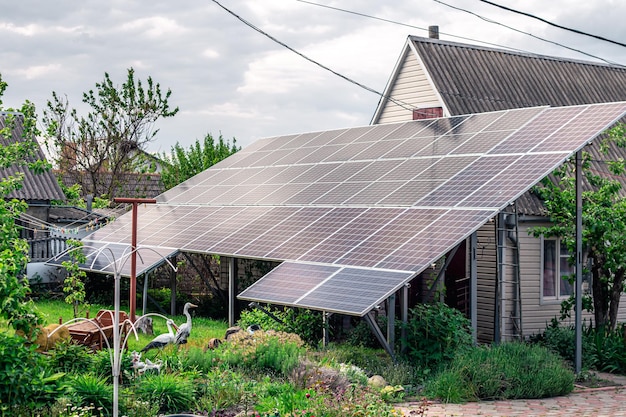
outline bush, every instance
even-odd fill
[[[407,349],[406,358],[412,363],[421,365],[426,368],[435,368],[450,361],[458,351],[470,348],[473,344],[471,332],[471,326],[469,320],[458,310],[441,303],[433,304],[418,304],[409,311],[409,318],[406,324],[406,343]]]
[[[390,356],[384,350],[353,346],[337,345],[325,351],[322,361],[332,363],[330,364],[343,363],[354,365],[364,370],[368,376],[381,375],[389,385],[415,385],[422,381],[422,377],[419,368],[401,359],[394,363]]]
[[[81,373],[88,372],[91,366],[92,360],[89,350],[86,346],[76,344],[69,340],[60,340],[49,353],[50,355],[50,366],[60,371],[67,373]]]
[[[203,384],[198,385],[201,391],[201,397],[197,405],[202,409],[212,411],[217,411],[240,404],[248,392],[251,396],[252,387],[252,383],[244,381],[240,374],[229,370],[220,371],[216,370],[207,373]]]
[[[426,395],[448,401],[455,401],[540,398],[564,395],[573,390],[574,374],[558,355],[541,346],[518,343],[506,343],[495,347],[477,347],[456,356],[450,367],[439,374],[432,380],[428,382],[425,391]]]
[[[195,385],[192,380],[177,374],[169,374],[151,375],[153,374],[138,378],[136,386],[136,393],[144,400],[152,404],[158,404],[159,412],[178,412],[183,410],[187,410],[193,407],[195,392]]]
[[[242,311],[241,316],[238,322],[239,326],[244,329],[253,324],[258,324],[264,330],[272,330],[289,333],[296,333],[302,340],[311,345],[316,345],[322,337],[322,328],[323,330],[322,316],[320,312],[297,308],[286,308],[278,309],[270,306],[264,309],[280,320],[280,322],[275,320],[263,311],[257,308],[250,310]]]
[[[61,394],[63,390],[59,384],[59,379],[64,375],[60,373],[54,374],[47,370],[44,358],[35,351],[36,345],[27,346],[24,338],[0,332],[0,391],[0,411],[4,411],[1,407],[12,407],[19,406],[36,407],[52,403],[54,398]]]
[[[599,329],[588,326],[583,326],[582,333],[582,366],[586,369],[592,369],[605,372],[626,373],[626,342],[624,338],[624,324],[620,324],[615,331],[608,331],[603,328]],[[555,319],[544,331],[541,335],[534,337],[533,341],[552,350],[573,365],[575,360],[575,330],[573,326],[560,326]]]
[[[297,335],[282,332],[268,331],[255,331],[252,335],[245,332],[239,332],[232,335],[229,339],[228,343],[224,345],[222,358],[227,363],[233,366],[241,366],[245,368],[277,371],[286,376],[298,365],[300,356],[304,353],[303,342]]]
[[[101,377],[91,374],[77,375],[70,379],[69,384],[69,396],[73,399],[75,404],[82,406],[88,406],[93,405],[96,407],[102,407],[110,413],[112,409],[112,404],[113,386],[107,382],[106,378]]]

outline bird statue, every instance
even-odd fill
[[[247,329],[246,329],[249,334],[252,334],[257,331],[261,330],[261,328],[259,324],[253,324],[249,326],[248,325]]]
[[[157,336],[142,349],[141,350],[142,353],[155,348],[161,349],[170,344],[174,342],[175,338],[175,334],[172,328],[174,324],[173,320],[169,319],[166,322],[166,324],[168,329],[168,333],[164,333]]]
[[[186,344],[192,328],[192,320],[188,310],[191,308],[195,308],[198,306],[188,302],[185,304],[183,312],[187,319],[186,323],[179,326],[178,330],[175,335],[174,343],[178,346],[182,344]]]

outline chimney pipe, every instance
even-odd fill
[[[435,39],[439,39],[439,27],[435,25],[428,27],[429,34],[429,38]]]

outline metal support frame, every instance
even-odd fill
[[[580,149],[576,154],[575,158],[576,162],[575,174],[576,188],[576,250],[575,269],[576,273],[575,280],[575,373],[580,374],[582,367],[582,172],[582,152]]]
[[[408,298],[409,294],[408,290],[411,285],[407,283],[402,287],[401,292],[400,304],[401,312],[401,319],[402,323],[401,332],[401,352],[405,353],[407,349],[406,336],[406,326],[408,322]]]
[[[470,318],[472,333],[473,343],[477,344],[477,266],[477,233],[473,232],[469,239],[470,246],[469,249],[470,295]]]
[[[387,320],[387,343],[393,348],[395,345],[395,315],[396,297],[395,293],[388,297]]]
[[[496,280],[494,318],[494,339],[495,343],[500,343],[502,340],[502,330],[503,313],[507,307],[504,304],[504,293],[507,289],[504,286],[505,277],[504,264],[505,249],[504,244],[506,237],[504,228],[499,225],[505,224],[504,213],[500,212],[497,216],[496,225],[496,253],[497,261]]]
[[[228,314],[229,326],[234,326],[236,322],[236,298],[237,276],[237,258],[230,257],[228,264],[228,276],[229,280],[228,287]]]
[[[144,274],[143,289],[142,304],[142,315],[144,315],[147,313],[148,295],[149,273],[145,273],[147,274]]]
[[[370,328],[387,353],[391,356],[391,357],[395,362],[395,354],[392,347],[388,343],[383,334],[381,330],[375,321],[372,317],[370,312],[363,317],[370,327]]]
[[[325,312],[327,311],[322,311],[323,330],[323,337],[322,341],[324,347],[327,347],[329,343],[330,337],[329,332],[330,334],[329,320],[331,313]]]

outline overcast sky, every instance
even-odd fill
[[[9,86],[3,98],[5,107],[19,107],[24,100],[31,100],[41,111],[54,91],[68,97],[70,104],[84,114],[82,92],[94,88],[107,71],[117,85],[124,83],[128,67],[135,68],[137,78],[144,80],[150,75],[163,89],[172,89],[171,105],[181,108],[177,116],[158,122],[159,134],[148,150],[166,152],[177,142],[186,147],[209,133],[235,139],[244,147],[257,138],[369,124],[379,97],[314,65],[246,26],[211,0],[162,1],[76,0],[41,1],[23,0],[19,2],[4,2],[0,16],[0,73]],[[447,6],[442,3],[469,10],[483,17],[626,66],[626,48],[552,27],[544,23],[500,9],[477,0],[397,0],[386,2],[378,0],[313,0],[318,3],[419,27],[413,28],[372,19],[294,0],[219,0],[221,4],[286,44],[330,68],[371,88],[382,92],[408,35],[427,36],[428,25],[439,25],[441,39],[467,43],[488,42],[529,52],[588,60],[592,58],[511,30]],[[498,3],[530,13],[562,25],[626,43],[626,0],[493,0]],[[469,41],[451,35],[474,39]]]

